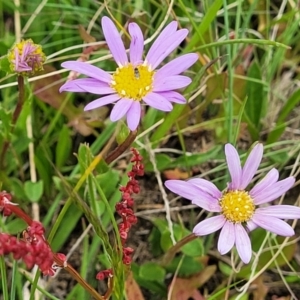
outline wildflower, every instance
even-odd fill
[[[26,40],[22,40],[21,42],[17,43],[9,50],[8,55],[8,59],[10,63],[10,67],[13,72],[21,73],[19,74],[23,75],[30,75],[35,73],[35,72],[43,70],[43,64],[45,61],[46,57],[42,50],[41,45],[36,44],[35,45],[31,39]]]
[[[251,243],[247,232],[259,227],[276,234],[284,236],[290,236],[294,235],[294,231],[292,227],[280,219],[300,219],[300,208],[288,205],[272,205],[259,208],[258,205],[264,204],[272,201],[281,196],[292,187],[295,181],[295,177],[289,177],[283,180],[278,181],[279,175],[278,171],[274,168],[270,170],[266,176],[252,188],[249,192],[245,190],[256,172],[261,161],[263,153],[263,148],[262,144],[257,144],[250,153],[243,167],[241,165],[238,153],[234,147],[230,144],[226,144],[225,149],[226,159],[231,179],[226,190],[222,192],[212,183],[206,180],[198,178],[194,178],[187,181],[175,180],[169,180],[165,182],[166,187],[173,192],[192,201],[193,203],[210,212],[216,212],[220,215],[206,219],[195,226],[193,233],[198,236],[206,235],[221,229],[218,244],[218,250],[223,255],[230,251],[235,244],[240,257],[244,263],[249,263],[251,256]]]
[[[52,276],[54,275],[58,265],[56,264],[54,259],[57,257],[61,260],[65,266],[66,262],[66,257],[60,253],[53,253],[50,246],[44,236],[45,229],[41,223],[33,220],[12,201],[12,195],[5,191],[0,191],[0,210],[6,217],[13,213],[18,217],[24,220],[28,225],[27,229],[23,231],[21,240],[11,235],[4,233],[0,233],[0,255],[12,254],[14,259],[22,259],[28,268],[32,268],[35,263],[44,275],[48,275]]]
[[[116,212],[122,217],[122,221],[119,225],[119,232],[121,240],[122,245],[123,257],[123,263],[126,265],[130,265],[131,261],[131,254],[133,253],[133,249],[129,247],[124,247],[128,237],[128,233],[132,225],[134,225],[137,221],[137,219],[132,208],[134,204],[134,201],[131,194],[138,194],[140,190],[139,184],[135,177],[138,176],[143,176],[144,172],[144,166],[142,162],[142,157],[136,149],[132,148],[133,157],[130,161],[133,163],[132,168],[128,173],[129,180],[125,186],[119,187],[122,194],[122,198],[120,202],[116,204]]]
[[[103,33],[109,48],[118,66],[116,70],[111,74],[101,69],[83,62],[75,61],[70,61],[62,63],[63,67],[86,75],[89,78],[77,79],[65,83],[60,89],[60,91],[82,92],[88,92],[104,96],[93,101],[85,106],[84,110],[91,110],[112,103],[116,103],[112,110],[110,117],[112,121],[117,121],[127,114],[127,122],[128,126],[132,131],[136,129],[139,123],[141,115],[141,102],[143,101],[150,106],[159,110],[166,111],[172,111],[172,102],[183,104],[187,102],[181,94],[173,90],[185,87],[191,83],[191,79],[185,76],[179,75],[195,63],[198,58],[197,54],[193,53],[183,55],[168,63],[160,69],[156,70],[158,66],[186,37],[188,33],[188,29],[183,29],[177,30],[177,22],[173,21],[163,30],[150,49],[144,60],[142,60],[144,44],[143,34],[139,26],[135,23],[130,23],[128,29],[131,39],[129,54],[129,60],[123,43],[117,29],[111,20],[107,17],[102,17],[102,23]]]
[[[43,274],[52,276],[55,274],[55,270],[53,268],[54,263],[53,254],[50,247],[46,241],[43,235],[36,234],[32,234],[32,227],[28,227],[27,230],[23,230],[23,238],[20,240],[13,236],[4,233],[0,233],[0,255],[5,255],[11,253],[15,259],[22,259],[28,268],[32,268],[34,264],[38,265]],[[37,222],[33,222],[33,227],[39,228],[43,226]],[[33,228],[33,233],[35,230]]]
[[[132,169],[127,173],[129,180],[125,186],[119,187],[122,194],[122,198],[120,202],[116,204],[115,208],[117,213],[121,216],[122,220],[118,227],[121,242],[122,258],[123,265],[130,266],[132,259],[131,257],[134,251],[131,247],[125,247],[129,232],[132,226],[137,223],[137,218],[134,213],[133,208],[134,204],[134,200],[132,197],[133,194],[138,194],[140,190],[139,184],[135,177],[144,175],[144,166],[142,162],[142,157],[136,149],[134,148],[131,149],[133,156],[131,160],[132,164]],[[96,275],[96,279],[101,280],[113,276],[113,270],[111,269],[101,271]]]
[[[96,279],[100,280],[104,280],[106,278],[111,278],[113,277],[113,273],[112,269],[107,269],[109,270],[105,270],[98,272],[97,276],[96,274]]]

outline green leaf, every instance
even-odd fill
[[[218,265],[220,270],[222,273],[223,274],[227,277],[229,277],[232,273],[232,266],[230,266],[226,264],[221,261],[219,261]]]
[[[41,180],[37,182],[26,181],[24,185],[24,190],[26,195],[31,202],[38,202],[40,199],[43,193],[43,181]]]
[[[3,108],[1,106],[2,104],[0,103],[0,121],[1,119],[0,126],[0,130],[1,128],[0,134],[6,137],[10,133],[11,127],[11,113],[7,111]]]
[[[51,245],[52,250],[56,252],[66,243],[66,240],[70,238],[72,232],[76,226],[79,226],[77,224],[79,220],[82,215],[82,213],[76,206],[72,204],[66,213],[60,224],[60,226],[55,235],[55,237],[52,242]]]
[[[167,169],[172,161],[170,157],[168,155],[164,154],[157,154],[155,157],[158,170],[162,171],[163,170]],[[146,161],[148,162],[145,162],[145,170],[148,172],[153,172],[153,166],[151,162],[150,161]]]
[[[173,245],[170,234],[170,232],[167,228],[166,230],[162,232],[160,240],[160,245],[164,252],[168,252],[166,251],[171,248]],[[175,232],[174,233],[175,235]]]
[[[51,149],[46,146],[41,145],[37,147],[35,154],[35,164],[38,171],[38,173],[44,184],[45,193],[50,194],[52,187],[53,189],[52,180],[52,175],[53,171],[52,166],[49,161],[53,161],[52,154],[50,150]]]
[[[184,254],[188,256],[194,257],[198,257],[203,255],[204,253],[204,247],[201,238],[197,238],[184,245],[181,249]],[[190,235],[188,234],[192,233],[187,230],[185,230],[185,235]]]
[[[268,136],[267,142],[268,144],[275,143],[279,138],[284,131],[286,127],[285,121],[288,116],[290,113],[294,108],[294,107],[300,103],[300,89],[297,90],[297,91],[293,93],[291,97],[287,100],[285,104],[281,110],[278,117],[275,128],[272,130]]]
[[[166,272],[165,269],[154,263],[150,262],[148,263],[146,263],[141,266],[139,272],[139,276],[144,279],[151,281],[161,282],[162,283],[164,281]]]
[[[11,220],[10,222],[5,225],[5,229],[6,233],[13,234],[11,235],[16,235],[23,231],[28,225],[27,224],[23,219],[16,218],[16,219]]]
[[[167,271],[174,273],[178,271],[178,275],[179,277],[184,276],[189,276],[199,272],[204,269],[203,268],[203,264],[198,261],[194,258],[187,256],[182,257],[176,256],[171,262],[168,266],[166,266]],[[178,268],[179,262],[180,263],[181,263],[179,270]]]
[[[215,146],[215,147],[208,151],[204,153],[200,153],[189,155],[185,155],[181,156],[171,163],[167,165],[168,168],[185,167],[190,167],[201,164],[202,163],[207,161],[212,158],[215,158],[217,154],[221,151],[222,147],[220,146]]]
[[[245,106],[245,113],[248,118],[248,123],[252,122],[250,127],[249,125],[249,130],[251,135],[254,140],[258,139],[260,127],[260,122],[262,115],[264,105],[264,101],[263,84],[259,82],[262,78],[260,66],[255,62],[253,62],[248,70],[247,76],[253,80],[247,80],[246,88],[248,97],[247,102]]]
[[[15,177],[11,178],[10,179],[10,190],[14,191],[14,196],[19,199],[26,199],[27,196],[26,195],[24,189],[23,183],[17,178],[13,178]]]
[[[140,275],[140,271],[141,267],[134,263],[132,263],[131,267],[132,273],[133,271],[134,278],[137,282],[139,286],[146,288],[147,290],[156,294],[160,295],[160,299],[165,299],[166,297],[166,285],[163,283],[165,282],[161,283],[154,281],[150,281],[146,279]]]
[[[215,146],[215,147],[208,151],[204,153],[198,153],[190,155],[183,155],[173,160],[167,155],[165,154],[158,154],[155,156],[156,160],[157,167],[159,171],[162,171],[167,169],[171,169],[179,167],[186,168],[201,164],[202,163],[207,161],[210,159],[214,158],[219,154],[223,147],[219,146]],[[149,161],[145,163],[145,170],[149,172],[153,171],[153,167],[151,163]]]
[[[66,164],[66,161],[70,155],[71,152],[72,142],[70,130],[66,125],[64,125],[59,133],[58,139],[56,147],[56,165],[59,169],[60,168]]]
[[[201,41],[202,41],[204,35],[210,27],[213,21],[215,21],[217,13],[221,7],[223,3],[223,0],[216,0],[212,2],[211,1],[211,5],[205,13],[203,19],[198,23],[198,27],[195,28],[196,32],[192,38],[190,40],[186,48],[185,47],[185,51],[189,51]]]
[[[101,186],[107,198],[111,197],[114,192],[118,189],[117,185],[118,185],[120,179],[119,176],[119,172],[115,171],[117,170],[110,169],[105,173],[100,174],[96,176],[97,181],[102,184],[101,185]]]
[[[6,72],[6,73],[10,73],[11,71],[10,67],[10,63],[7,57],[8,56],[3,56],[5,57],[0,58],[0,70]]]
[[[121,125],[120,130],[118,132],[116,136],[116,140],[119,145],[125,141],[128,136],[130,132],[129,128],[128,128],[124,122],[122,122]]]
[[[153,228],[150,235],[149,234],[149,239],[151,250],[152,255],[155,257],[157,257],[163,254],[162,248],[160,247],[161,233],[158,229],[157,227],[153,227]]]
[[[86,144],[80,144],[80,146],[78,152],[78,161],[80,166],[80,170],[81,174],[84,174],[85,171],[94,159],[94,156],[91,151],[90,147]],[[97,163],[96,170],[101,174],[106,172],[109,170],[108,166],[104,160],[103,158],[98,164]]]

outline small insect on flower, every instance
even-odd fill
[[[139,71],[137,67],[135,67],[134,70],[134,76],[136,79],[140,79],[140,75]]]
[[[170,112],[173,108],[173,103],[186,104],[186,99],[177,90],[187,86],[193,81],[188,77],[181,74],[193,65],[198,59],[198,53],[191,53],[182,55],[172,60],[163,66],[158,68],[162,61],[177,48],[188,35],[188,29],[177,29],[179,24],[175,21],[168,24],[161,32],[150,48],[144,59],[144,39],[142,29],[135,23],[128,23],[128,31],[131,41],[129,47],[129,55],[128,55],[120,35],[118,29],[108,17],[104,16],[101,21],[103,34],[106,40],[108,47],[112,54],[116,62],[117,66],[114,72],[108,72],[84,62],[76,61],[68,61],[61,64],[65,68],[80,73],[87,76],[87,78],[81,78],[69,81],[60,88],[60,91],[77,92],[87,92],[102,96],[85,105],[84,110],[91,110],[109,104],[114,104],[110,117],[111,121],[115,122],[122,118],[126,115],[128,127],[132,131],[138,128],[145,104],[164,112]]]

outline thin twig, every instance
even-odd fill
[[[130,133],[123,143],[121,144],[115,149],[105,158],[105,162],[108,164],[109,164],[115,160],[117,158],[124,152],[129,148],[134,141],[137,135],[138,130],[134,130],[136,131],[131,131]]]
[[[161,194],[164,201],[164,203],[166,214],[166,218],[168,225],[168,226],[170,233],[170,237],[172,241],[173,245],[175,245],[176,241],[174,236],[173,225],[171,218],[169,202],[165,189],[164,189],[162,181],[159,170],[158,171],[157,166],[155,158],[155,154],[150,145],[150,141],[147,139],[146,149],[147,149],[151,163],[153,166],[155,176],[158,183]]]
[[[30,140],[28,147],[29,155],[30,174],[31,182],[36,183],[37,181],[37,177],[35,165],[34,156],[34,144],[32,140],[33,138],[32,125],[31,118],[31,114],[29,114],[26,120],[26,123],[27,135]],[[38,203],[33,202],[32,205],[32,214],[33,220],[38,221],[39,221],[39,207]]]

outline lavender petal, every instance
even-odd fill
[[[202,190],[188,181],[176,180],[168,180],[165,182],[165,186],[174,193],[175,193],[183,197],[192,201],[192,203],[208,211],[213,212],[220,212],[221,210],[218,200]]]
[[[164,184],[169,190],[176,194],[177,194],[182,197],[191,200],[193,200],[199,197],[199,190],[198,188],[187,181],[179,180],[166,180]]]
[[[178,89],[185,87],[190,84],[192,80],[189,77],[180,75],[176,75],[174,76],[170,76],[164,79],[165,80],[157,81],[155,80],[153,84],[153,92],[161,92],[173,90]]]
[[[186,104],[187,102],[187,101],[180,93],[173,91],[166,91],[162,92],[159,92],[160,96],[161,95],[169,101],[172,102],[180,104]]]
[[[106,83],[93,78],[82,78],[78,79],[75,79],[66,83],[60,87],[59,91],[62,92],[62,91],[77,92],[87,92],[95,94],[103,95],[104,94],[110,94],[115,93],[115,90],[113,89]]]
[[[130,130],[132,131],[136,130],[139,124],[141,115],[141,105],[139,101],[133,101],[133,102],[127,114],[127,123]]]
[[[255,224],[264,229],[273,233],[283,236],[293,236],[295,233],[292,227],[285,222],[275,217],[263,215],[258,212],[253,215],[252,220]]]
[[[235,224],[235,232],[236,240],[235,240],[237,251],[242,261],[246,264],[247,264],[250,262],[252,254],[252,250],[251,243],[250,239],[246,231],[242,225],[240,224]]]
[[[143,101],[150,106],[156,109],[164,111],[171,111],[173,107],[171,103],[165,98],[159,94],[158,93],[151,92],[149,93],[143,97]]]
[[[183,72],[192,66],[198,59],[198,54],[194,53],[189,53],[176,58],[159,69],[155,74],[155,80],[161,80],[169,76],[177,75]]]
[[[118,66],[123,66],[127,64],[128,60],[125,48],[120,35],[116,27],[110,18],[106,17],[103,17],[101,22],[102,24],[103,33],[108,46]]]
[[[300,207],[289,205],[276,205],[272,206],[257,208],[255,212],[256,213],[260,215],[269,216],[270,216],[282,219],[300,219]]]
[[[267,189],[264,189],[261,193],[257,193],[257,194],[254,199],[254,205],[258,205],[272,201],[284,194],[287,191],[293,186],[295,182],[295,178],[293,177],[289,177],[285,179],[277,182],[273,184],[271,188]]]
[[[120,96],[117,94],[113,94],[111,95],[105,96],[101,98],[95,100],[91,102],[84,107],[84,111],[90,110],[106,105],[114,102],[120,99]]]
[[[133,100],[125,99],[120,99],[114,106],[111,112],[110,118],[113,122],[118,120],[120,119],[127,113],[131,106],[133,102]]]
[[[61,66],[69,70],[71,70],[99,80],[103,82],[110,83],[111,81],[111,75],[105,71],[101,69],[89,64],[85,62],[73,61],[62,62]]]
[[[154,42],[150,48],[146,57],[146,59],[147,61],[147,57],[152,57],[155,52],[160,48],[162,43],[169,37],[176,33],[177,28],[178,24],[176,21],[173,21],[167,25],[162,31]]]
[[[212,196],[217,199],[220,199],[222,196],[222,194],[216,186],[211,182],[207,180],[200,178],[192,178],[188,180],[188,182],[193,184],[199,188]]]
[[[246,161],[242,170],[242,174],[241,181],[239,188],[243,191],[248,185],[250,183],[256,172],[262,159],[263,153],[263,145],[259,142],[252,150],[249,155]]]
[[[224,215],[219,215],[207,219],[199,223],[194,227],[193,232],[195,235],[200,236],[206,235],[217,231],[225,225],[226,219],[222,216]]]
[[[248,222],[247,220],[246,228],[248,231],[249,232],[250,232],[257,228],[258,227],[253,221],[249,220]]]
[[[144,41],[143,34],[139,26],[135,23],[130,23],[128,27],[128,31],[129,31],[131,37],[130,50],[130,61],[134,66],[142,62],[142,58],[144,46]]]
[[[150,50],[146,58],[146,63],[150,65],[151,69],[154,70],[169,54],[175,50],[175,48],[179,46],[181,42],[185,39],[188,34],[188,30],[186,29],[183,29],[179,30],[171,36],[169,36],[166,40],[161,43],[160,47],[158,47],[150,56]]]
[[[220,233],[220,235],[218,241],[218,251],[219,251],[221,255],[223,255],[227,253],[231,250],[235,243],[235,230],[234,225],[232,222],[226,221]]]
[[[226,159],[229,171],[231,177],[230,190],[235,190],[239,189],[241,180],[242,172],[242,170],[240,160],[238,153],[234,147],[230,144],[226,144],[225,147],[225,151]]]
[[[255,199],[257,195],[258,195],[278,181],[279,176],[279,172],[274,168],[270,170],[265,177],[252,188],[249,193],[251,196],[251,197]]]

